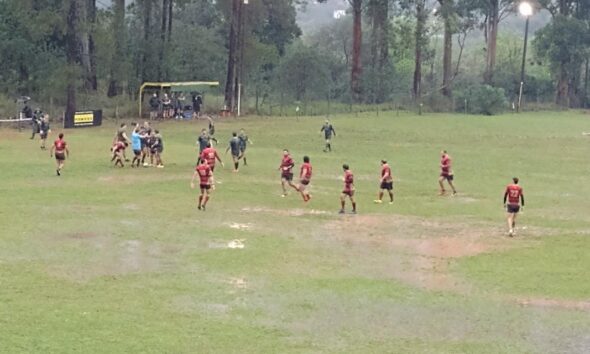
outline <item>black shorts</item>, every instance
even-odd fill
[[[42,132],[44,133],[40,134],[41,139],[46,139],[48,137],[48,133],[46,132]]]
[[[342,193],[344,195],[346,195],[350,197],[354,197],[355,191],[353,190],[343,190]]]
[[[301,180],[300,182],[301,184],[306,186],[309,185],[310,181],[308,180]]]
[[[293,179],[293,173],[282,173],[281,175],[281,179],[283,179],[289,182],[291,182]]]
[[[520,205],[507,204],[507,212],[510,213],[515,214],[519,213],[520,209]]]
[[[453,181],[454,179],[454,175],[450,174],[451,175],[447,174],[441,174],[441,177],[447,180],[448,181]]]
[[[200,184],[200,188],[203,190],[210,190],[211,186],[210,184]]]
[[[380,186],[380,189],[384,190],[388,190],[389,191],[393,190],[393,182],[382,182]]]
[[[236,152],[232,152],[232,158],[235,159],[240,159],[238,158],[242,155],[241,154],[240,152],[234,153]]]
[[[141,155],[141,150],[133,150],[135,156],[138,157]]]
[[[55,153],[55,159],[59,161],[64,161],[66,158],[64,153]]]

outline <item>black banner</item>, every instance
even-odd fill
[[[102,123],[102,110],[95,110],[93,111],[83,111],[75,112],[74,117],[66,117],[64,128],[76,128],[89,127],[100,126]]]

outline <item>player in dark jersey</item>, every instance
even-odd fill
[[[60,133],[57,140],[55,141],[50,150],[50,157],[53,157],[55,151],[55,156],[57,168],[56,171],[57,176],[61,176],[61,171],[64,166],[66,157],[69,157],[69,150],[66,143],[64,139],[64,134]]]
[[[205,128],[203,128],[197,140],[197,144],[199,147],[199,157],[206,148],[207,148],[210,143],[211,140]]]
[[[154,130],[154,133],[151,148],[151,152],[154,157],[155,157],[156,163],[156,167],[159,168],[164,168],[164,167],[161,156],[163,152],[164,147],[162,135],[160,134],[159,130]]]
[[[40,128],[40,133],[41,143],[40,148],[43,150],[47,149],[46,148],[46,141],[49,134],[51,132],[49,122],[49,115],[45,114],[41,119]]]
[[[121,142],[129,144],[131,141],[128,137],[126,133],[126,129],[127,127],[125,123],[122,123],[117,131],[115,136],[113,140],[113,147],[117,142]],[[125,161],[129,161],[126,156],[124,150],[123,151],[123,157]]]
[[[145,121],[143,125],[140,129],[141,141],[141,163],[145,168],[151,165],[146,161],[146,157],[152,159],[151,154],[150,143],[151,145],[152,128],[149,121]]]
[[[516,223],[516,218],[521,209],[521,204],[524,209],[525,203],[523,189],[518,185],[520,180],[516,177],[513,178],[513,183],[508,185],[505,190],[503,201],[505,209],[507,210],[507,219],[509,231],[509,236],[512,237],[514,236]]]
[[[240,140],[236,132],[232,132],[232,137],[229,142],[229,145],[226,150],[226,153],[231,150],[232,159],[234,164],[234,168],[233,172],[238,172],[239,170],[240,148]]]
[[[293,174],[292,170],[295,165],[294,161],[292,159],[288,150],[284,148],[283,153],[283,157],[279,169],[281,172],[281,183],[283,192],[282,197],[286,197],[287,193],[286,184],[293,188],[297,190],[297,186],[293,182]]]
[[[385,189],[387,191],[390,197],[390,201],[389,204],[393,204],[394,200],[393,187],[393,178],[391,170],[386,160],[381,160],[382,169],[381,170],[380,187],[380,191],[378,195],[378,199],[373,202],[378,203],[376,204],[381,204]]]
[[[304,162],[301,167],[300,172],[300,181],[297,187],[297,189],[300,193],[302,197],[304,202],[311,200],[311,196],[308,190],[308,187],[311,181],[312,173],[312,167],[310,163],[310,159],[308,156],[304,156],[303,160]]]
[[[339,212],[341,214],[345,214],[345,202],[347,197],[349,198],[352,204],[352,213],[356,215],[356,203],[354,197],[355,190],[354,183],[354,178],[353,174],[350,170],[349,165],[345,164],[341,167],[343,167],[344,175],[343,179],[344,183],[344,188],[342,192],[340,200],[341,200],[341,208]]]
[[[240,159],[244,160],[244,165],[247,166],[247,160],[245,155],[247,147],[247,144],[253,144],[252,139],[251,141],[243,128],[242,128],[238,136],[240,143]]]
[[[441,172],[439,179],[440,191],[440,195],[444,195],[446,192],[443,183],[446,179],[453,192],[453,196],[457,194],[456,190],[453,183],[454,179],[454,174],[452,168],[452,161],[446,150],[441,151],[441,160],[440,164]]]
[[[209,195],[212,184],[213,172],[207,163],[206,159],[201,159],[199,164],[196,168],[191,181],[191,188],[194,189],[195,187],[194,181],[198,175],[200,182],[200,190],[201,194],[199,195],[198,204],[198,209],[205,211],[206,205],[209,200],[210,196]]]
[[[211,141],[215,142],[216,146],[218,144],[218,140],[214,137],[215,132],[215,128],[213,120],[209,115],[208,118],[208,131],[209,137]]]
[[[320,131],[320,133],[324,132],[324,138],[325,136],[326,143],[325,147],[323,151],[325,152],[332,151],[331,146],[331,142],[332,136],[336,137],[336,133],[333,127],[330,123],[329,120],[326,120]]]

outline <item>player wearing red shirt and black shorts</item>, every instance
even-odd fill
[[[63,167],[65,162],[66,156],[69,157],[69,150],[67,146],[67,143],[63,140],[64,134],[60,133],[57,140],[56,139],[50,150],[50,157],[52,157],[55,150],[55,156],[57,167],[57,171],[56,169],[57,176],[61,176],[61,171]]]
[[[380,187],[380,191],[378,195],[378,199],[373,202],[380,204],[382,203],[382,199],[384,194],[384,191],[387,190],[390,197],[390,203],[388,204],[393,204],[394,199],[393,188],[393,179],[391,169],[388,164],[386,160],[381,160],[382,169],[381,170]]]
[[[444,150],[440,153],[442,154],[440,166],[441,172],[439,179],[440,191],[440,195],[444,195],[446,192],[443,183],[446,179],[453,192],[453,196],[457,194],[456,190],[453,184],[454,175],[451,164],[452,161],[446,150]]]
[[[304,202],[307,202],[312,198],[308,191],[307,187],[310,183],[312,175],[312,167],[310,163],[310,159],[308,156],[304,156],[303,160],[304,162],[301,167],[300,172],[300,181],[296,189],[300,192]]]
[[[124,163],[123,162],[125,158],[125,149],[127,148],[128,144],[129,143],[120,141],[115,143],[115,145],[111,148],[113,153],[113,155],[111,161],[115,161],[115,166],[120,165],[120,167],[124,167]]]
[[[198,175],[199,176],[200,184],[200,190],[201,194],[199,195],[198,204],[198,209],[205,211],[206,205],[209,200],[209,195],[212,184],[213,172],[211,168],[208,164],[206,159],[201,159],[199,164],[196,168],[191,181],[191,188],[194,189],[195,188],[194,181]]]
[[[224,165],[219,156],[216,150],[212,147],[211,142],[207,143],[207,148],[203,150],[200,156],[200,159],[205,159],[212,172],[214,172],[216,163],[216,160],[220,162],[223,168]],[[214,178],[211,178],[211,185],[212,189],[216,189],[215,188]]]
[[[282,197],[286,197],[287,195],[286,184],[297,190],[297,186],[293,182],[293,174],[292,170],[295,164],[289,153],[288,149],[283,149],[283,157],[279,169],[281,172],[281,183],[283,192]]]
[[[345,214],[345,201],[347,196],[352,204],[352,213],[356,215],[356,203],[354,197],[355,190],[354,185],[354,178],[353,174],[350,170],[349,166],[346,164],[343,165],[344,175],[344,188],[341,195],[341,208],[339,212],[341,214]]]
[[[516,224],[516,215],[520,212],[521,204],[524,209],[525,203],[523,189],[518,185],[519,179],[515,177],[513,179],[513,183],[507,186],[504,195],[504,206],[507,211],[507,219],[509,231],[509,236],[514,236],[514,231]]]

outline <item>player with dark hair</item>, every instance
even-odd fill
[[[210,198],[209,194],[212,187],[213,181],[213,172],[211,168],[207,163],[207,159],[201,159],[199,164],[196,168],[191,181],[191,188],[194,189],[195,187],[194,181],[198,175],[199,176],[200,182],[200,190],[201,194],[199,195],[198,204],[198,209],[205,211],[206,205]]]
[[[132,167],[138,167],[140,166],[142,151],[142,140],[144,139],[144,135],[141,134],[141,127],[137,124],[131,135],[132,145],[132,149],[134,153],[134,157],[132,163]]]
[[[356,203],[354,197],[355,190],[354,183],[354,177],[352,172],[347,164],[345,164],[342,166],[344,173],[343,179],[344,183],[344,188],[342,192],[340,200],[341,200],[341,208],[339,212],[341,214],[345,214],[345,202],[347,197],[349,198],[352,204],[352,213],[356,215]]]
[[[203,128],[197,140],[197,143],[199,147],[199,157],[203,150],[209,145],[211,140],[205,128]]]
[[[454,174],[452,168],[452,161],[450,156],[445,149],[440,153],[442,154],[440,163],[441,173],[439,178],[440,192],[441,197],[446,193],[443,183],[446,179],[453,192],[453,196],[457,194],[456,190],[453,183],[454,178]]]
[[[66,143],[64,139],[64,134],[60,133],[57,140],[56,139],[50,150],[50,157],[53,157],[55,151],[55,156],[57,168],[56,171],[57,176],[61,176],[61,171],[64,167],[66,156],[69,157],[69,150]]]
[[[393,178],[392,174],[391,169],[386,160],[381,160],[381,164],[382,166],[381,171],[380,186],[380,190],[378,195],[378,199],[373,202],[380,204],[382,203],[382,199],[385,191],[389,193],[390,200],[389,204],[393,204],[394,200],[393,185]]]
[[[161,155],[163,152],[164,147],[162,135],[160,133],[158,129],[154,130],[154,134],[152,139],[151,152],[152,156],[154,156],[156,161],[156,167],[159,168],[164,168],[164,166],[162,160]]]
[[[332,151],[331,146],[331,142],[332,136],[336,136],[336,133],[332,125],[333,124],[330,124],[329,120],[326,119],[326,120],[320,131],[320,135],[323,131],[326,142],[326,143],[325,147],[323,151],[325,152]]]
[[[247,144],[253,144],[253,143],[249,138],[244,129],[242,128],[238,136],[240,144],[240,159],[244,160],[244,165],[247,166],[247,162],[245,154],[247,148]]]
[[[218,144],[218,140],[214,137],[215,132],[215,128],[213,120],[211,116],[208,116],[208,131],[209,137],[211,141],[215,142],[216,146]]]
[[[292,159],[288,150],[284,148],[283,153],[283,157],[279,169],[281,172],[281,183],[283,192],[282,197],[286,197],[287,193],[286,184],[297,190],[297,186],[293,182],[293,174],[292,170],[295,165],[294,161]]]
[[[211,146],[211,143],[208,143],[208,145],[206,149],[202,152],[200,157],[201,159],[205,159],[212,172],[214,172],[216,164],[216,160],[220,162],[221,166],[224,167],[224,163],[221,160],[216,150],[216,149]],[[211,177],[211,189],[215,189],[214,177]]]
[[[122,123],[117,131],[115,136],[113,140],[113,146],[114,146],[119,142],[127,143],[127,144],[131,143],[131,141],[128,137],[126,133],[127,124],[123,123]],[[123,157],[125,161],[129,161],[126,156],[124,149],[123,151]]]
[[[300,181],[297,187],[297,189],[300,193],[302,197],[304,202],[308,202],[312,197],[307,189],[311,181],[312,173],[312,166],[310,163],[310,159],[308,156],[304,156],[302,165],[300,169]]]
[[[525,203],[523,189],[519,185],[519,179],[516,177],[513,178],[513,183],[508,185],[505,191],[503,200],[504,206],[507,211],[507,219],[509,231],[509,236],[512,237],[514,236],[516,223],[516,218],[521,209],[521,204],[524,209]]]
[[[111,162],[115,161],[114,167],[120,165],[120,167],[124,167],[124,162],[123,164],[125,153],[125,149],[127,148],[128,144],[127,142],[123,142],[119,141],[111,148],[113,154],[112,157]]]
[[[150,148],[151,144],[152,128],[149,121],[145,121],[142,127],[140,127],[141,145],[141,163],[145,168],[151,165],[145,161],[148,156],[152,161],[151,150]]]
[[[240,150],[240,138],[238,137],[236,132],[232,132],[232,137],[229,142],[229,145],[226,150],[226,153],[231,150],[232,159],[234,164],[234,168],[233,172],[238,172],[239,170],[239,161],[241,153]]]
[[[40,148],[43,150],[47,149],[46,148],[46,141],[49,133],[51,132],[49,122],[49,115],[45,114],[41,119],[40,126],[40,133],[41,143]]]

